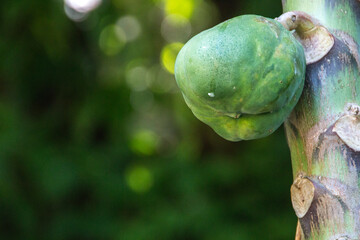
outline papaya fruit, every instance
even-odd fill
[[[304,84],[306,63],[303,47],[295,38],[292,33],[275,20],[255,15],[243,15],[228,20],[200,33],[189,40],[180,51],[177,57],[175,65],[175,79],[187,104],[197,118],[211,127],[222,137],[231,141],[235,141],[255,139],[267,136],[276,130],[288,116],[298,101],[303,89]]]

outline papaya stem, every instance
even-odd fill
[[[289,30],[289,31],[294,30],[299,34],[310,31],[321,24],[316,19],[312,17],[308,14],[304,12],[298,11],[293,11],[289,12],[286,12],[279,17],[275,19],[282,24],[285,28]]]

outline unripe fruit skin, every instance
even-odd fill
[[[285,29],[281,24],[274,20],[255,15],[243,15],[221,23],[212,28],[202,32],[188,41],[178,54],[175,66],[175,75],[177,83],[183,94],[185,101],[196,117],[213,128],[219,135],[228,140],[235,141],[254,139],[264,137],[272,133],[283,123],[298,101],[304,86],[305,70],[306,66],[304,52],[300,43],[293,37],[292,33]]]

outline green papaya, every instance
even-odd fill
[[[188,41],[180,51],[177,57],[175,65],[175,78],[187,104],[198,119],[212,127],[219,135],[228,140],[235,141],[254,139],[264,137],[272,133],[283,123],[298,101],[303,89],[304,83],[306,62],[303,47],[288,30],[275,20],[255,15],[244,15],[228,20],[198,34]]]

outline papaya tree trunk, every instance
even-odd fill
[[[300,240],[331,240],[360,239],[360,126],[360,72],[359,47],[360,43],[360,0],[282,0],[284,12],[293,11],[303,11],[315,18],[335,36],[335,44],[327,55],[317,62],[307,65],[306,72],[305,87],[299,102],[285,124],[286,133],[291,154],[294,182],[291,188],[291,199],[296,214],[299,220],[297,228],[296,239]]]

